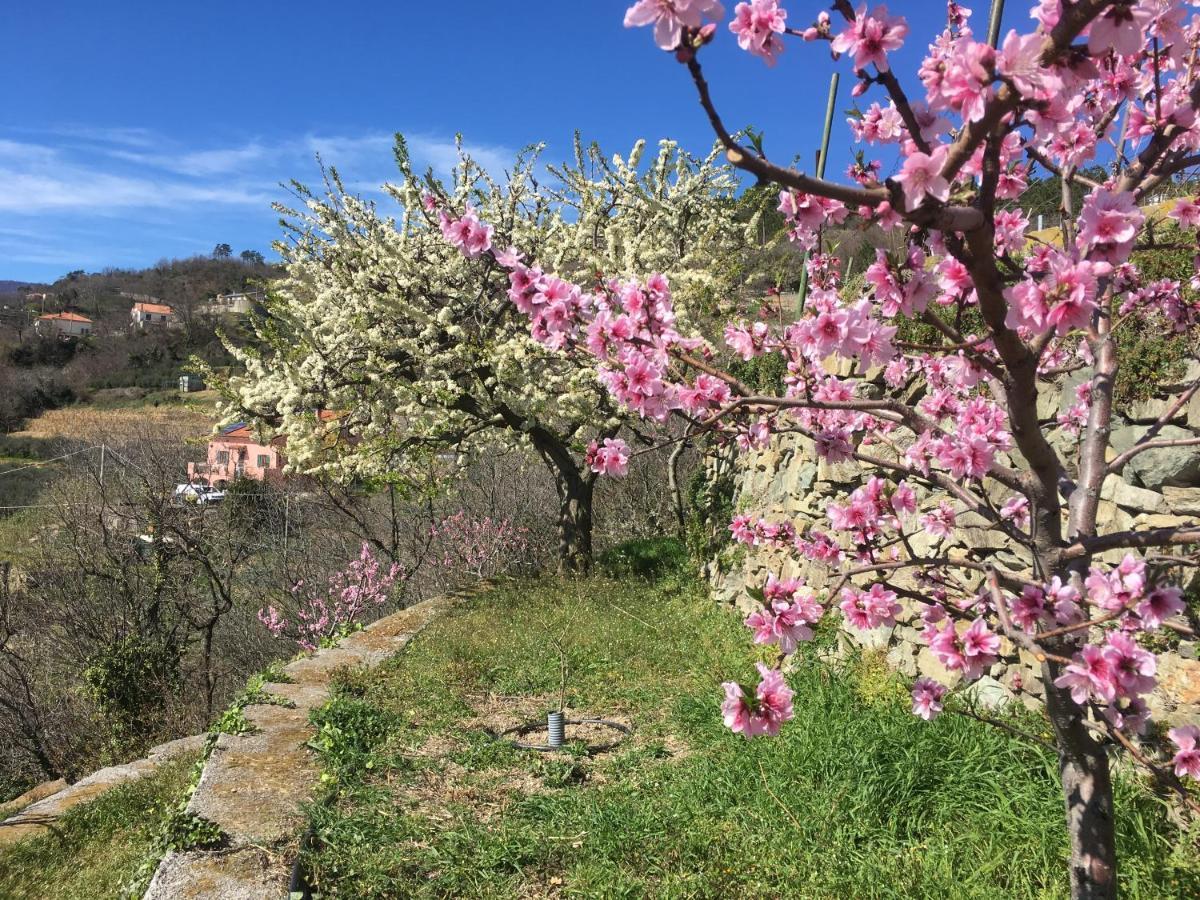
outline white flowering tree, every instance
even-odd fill
[[[286,276],[272,286],[249,348],[232,347],[243,371],[223,381],[229,418],[248,417],[286,438],[289,464],[294,471],[345,479],[403,478],[417,468],[521,443],[535,450],[553,475],[559,496],[560,562],[565,569],[585,569],[590,561],[594,473],[584,460],[588,444],[614,436],[627,417],[599,386],[591,367],[530,335],[526,320],[507,298],[513,283],[506,267],[477,257],[490,246],[491,227],[478,224],[481,215],[523,248],[562,274],[592,282],[599,273],[671,272],[686,307],[730,288],[713,275],[754,230],[754,220],[738,214],[735,176],[715,149],[707,158],[695,159],[665,140],[649,162],[640,142],[626,158],[608,158],[576,141],[574,163],[540,173],[537,148],[525,152],[504,178],[489,176],[463,151],[450,184],[413,172],[402,137],[395,148],[401,180],[385,188],[401,206],[397,219],[381,217],[374,204],[346,192],[336,172],[329,172],[321,196],[295,185],[301,209],[284,209],[290,238],[276,246],[286,261]],[[468,212],[452,231],[421,198],[423,193]],[[473,257],[464,259],[447,236]]]
[[[670,279],[658,273],[564,290],[540,256],[481,255],[513,273],[513,304],[530,316],[534,337],[594,359],[601,379],[622,406],[654,420],[682,415],[693,429],[761,448],[778,433],[801,434],[828,463],[856,461],[874,470],[860,487],[827,507],[828,529],[799,533],[787,523],[740,515],[730,525],[737,540],[776,547],[828,569],[819,585],[770,575],[754,592],[762,607],[746,619],[756,642],[778,645],[780,663],[836,605],[844,628],[866,631],[894,624],[904,598],[922,616],[927,647],[963,690],[998,662],[1025,654],[1037,664],[1059,764],[1069,837],[1071,890],[1074,897],[1114,897],[1118,884],[1109,754],[1124,751],[1194,812],[1198,807],[1182,777],[1200,778],[1200,726],[1183,723],[1162,736],[1148,721],[1147,696],[1156,684],[1156,654],[1164,632],[1190,633],[1177,577],[1200,563],[1200,526],[1191,522],[1136,530],[1098,522],[1102,485],[1142,453],[1200,443],[1200,437],[1166,437],[1163,428],[1200,392],[1200,381],[1153,385],[1168,400],[1160,417],[1120,453],[1110,448],[1120,329],[1151,329],[1194,337],[1200,324],[1199,278],[1148,278],[1131,254],[1161,249],[1140,207],[1155,188],[1200,164],[1199,18],[1183,0],[1044,0],[996,46],[972,33],[969,10],[950,1],[945,28],[933,36],[915,81],[904,82],[888,62],[910,33],[904,17],[841,0],[797,28],[779,0],[738,2],[729,26],[741,47],[774,65],[792,37],[813,44],[853,68],[856,96],[873,98],[852,129],[866,146],[843,182],[817,178],[771,160],[726,131],[700,61],[725,12],[717,0],[639,0],[626,12],[626,26],[652,25],[655,42],[682,64],[731,163],[781,187],[780,206],[798,243],[816,248],[822,226],[856,218],[906,235],[905,251],[879,254],[858,293],[843,286],[836,260],[817,252],[810,261],[813,290],[802,314],[789,324],[730,322],[724,342],[744,358],[780,356],[788,369],[779,393],[758,392],[718,365],[718,350],[677,318]],[[760,664],[758,685],[725,684],[724,721],[744,736],[775,735],[793,714],[784,668]],[[1036,166],[1062,178],[1064,221],[1058,240],[1032,240],[1025,215],[1004,205],[1019,197]],[[1053,431],[1041,426],[1037,399],[1070,371],[1086,378]],[[913,712],[927,719],[958,705],[950,685],[923,678],[913,683]],[[1200,201],[1188,198],[1170,212],[1188,241],[1200,223]],[[614,441],[593,459],[597,468],[619,475],[625,449]],[[932,330],[933,339],[906,342],[900,329],[916,320]],[[1080,173],[1092,160],[1107,166],[1102,182]],[[461,226],[461,206],[445,211],[449,233]],[[1079,209],[1071,203],[1079,186],[1087,193]],[[572,304],[565,311],[553,304],[564,292]]]

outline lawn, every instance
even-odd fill
[[[902,691],[877,660],[834,671],[814,658],[802,660],[791,676],[796,717],[779,740],[746,741],[724,730],[718,715],[721,679],[752,680],[755,654],[735,616],[710,604],[699,580],[680,570],[652,581],[634,577],[508,582],[431,625],[402,655],[371,675],[345,673],[329,706],[317,714],[326,795],[311,809],[314,839],[303,860],[310,881],[321,897],[989,897],[1046,898],[1067,896],[1062,805],[1053,759],[1045,752],[988,725],[947,714],[929,725],[910,715]],[[1118,784],[1122,889],[1127,897],[1200,896],[1200,860],[1166,818],[1162,804],[1129,781]],[[568,656],[567,708],[630,722],[636,733],[612,752],[590,757],[577,752],[548,755],[510,749],[486,732],[543,713],[556,701],[560,670],[556,639]]]
[[[156,859],[164,825],[171,817],[191,783],[198,754],[189,754],[167,761],[154,775],[112,789],[94,800],[74,808],[55,824],[53,833],[16,843],[0,852],[0,896],[6,900],[93,900],[126,896],[126,889],[140,876],[139,869]]]

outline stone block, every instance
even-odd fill
[[[901,674],[911,678],[918,674],[915,649],[911,644],[900,643],[891,647],[886,654],[886,659],[889,665]]]
[[[217,855],[198,851],[170,852],[161,862],[142,900],[257,900],[286,896],[290,874],[290,865],[285,857],[255,848],[244,848],[231,853]]]
[[[979,704],[985,708],[994,709],[1002,708],[1014,699],[1014,693],[999,681],[990,676],[982,676],[965,691]]]
[[[1165,486],[1162,491],[1166,504],[1173,513],[1183,516],[1200,516],[1200,488],[1190,488],[1170,486]]]
[[[1154,449],[1138,454],[1125,467],[1126,476],[1132,475],[1144,487],[1157,491],[1165,486],[1187,487],[1200,485],[1200,446],[1185,446]],[[1130,449],[1148,432],[1150,426],[1130,425],[1114,429],[1111,438],[1112,446],[1120,452]],[[1175,425],[1166,425],[1158,433],[1155,439],[1170,440],[1195,438],[1195,432]]]
[[[1123,508],[1146,513],[1162,513],[1168,511],[1168,505],[1163,493],[1137,487],[1127,483],[1117,475],[1110,475],[1105,479],[1101,491],[1101,498]]]
[[[952,671],[945,668],[928,647],[923,647],[918,651],[917,660],[917,667],[920,675],[931,678],[949,687],[953,687],[961,681],[961,674],[957,671]]]

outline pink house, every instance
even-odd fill
[[[284,438],[276,438],[263,444],[249,426],[243,423],[238,423],[224,429],[209,442],[206,463],[188,463],[188,481],[194,484],[204,483],[220,489],[240,477],[261,481],[281,481],[283,476],[282,470],[287,461],[282,452]]]

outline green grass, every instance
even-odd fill
[[[656,583],[632,579],[518,582],[498,588],[434,623],[396,660],[372,674],[347,674],[331,704],[317,715],[327,794],[311,813],[317,840],[304,861],[322,897],[835,897],[1054,898],[1067,896],[1062,804],[1053,761],[1046,753],[981,723],[948,715],[928,724],[916,719],[878,666],[840,674],[808,660],[792,676],[796,717],[779,740],[745,741],[722,728],[717,709],[721,679],[752,680],[755,655],[735,617],[709,603],[695,579],[678,575]],[[558,689],[558,657],[548,641],[565,630],[571,669],[567,707],[630,718],[637,734],[613,753],[595,758],[514,751],[483,734],[482,722],[509,703],[518,719],[547,709]],[[1200,895],[1200,865],[1155,799],[1123,781],[1118,792],[1122,889],[1129,898]]]
[[[188,754],[170,760],[151,776],[112,789],[94,800],[72,809],[56,824],[54,833],[21,842],[0,851],[0,896],[8,900],[94,900],[121,897],[148,855],[155,851],[162,830],[190,782],[198,755]]]

